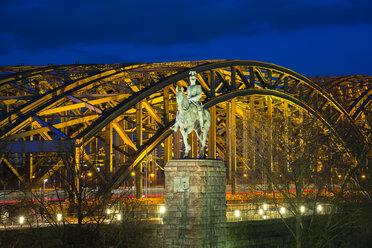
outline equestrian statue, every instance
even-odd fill
[[[190,84],[187,90],[187,98],[184,93],[183,86],[180,91],[176,87],[176,97],[178,108],[175,125],[171,129],[176,132],[179,128],[182,135],[185,148],[184,158],[187,158],[191,147],[188,143],[187,139],[189,134],[194,130],[197,136],[201,143],[201,149],[198,158],[205,158],[205,149],[206,141],[211,121],[211,116],[209,110],[203,107],[202,103],[199,101],[202,96],[202,89],[200,85],[195,83],[196,81],[195,71],[191,71],[189,79],[190,79]]]

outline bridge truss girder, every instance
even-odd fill
[[[0,79],[0,88],[2,92],[1,108],[3,113],[0,119],[0,139],[8,148],[6,156],[15,161],[20,157],[24,158],[24,162],[35,168],[36,153],[9,148],[11,141],[19,147],[28,142],[73,142],[81,151],[78,164],[87,165],[99,175],[97,168],[102,167],[108,176],[99,178],[105,186],[106,191],[120,186],[151,153],[156,163],[162,163],[172,157],[181,157],[182,147],[177,141],[178,133],[172,134],[169,127],[173,124],[176,110],[175,95],[175,87],[188,87],[188,71],[193,70],[197,71],[197,82],[202,85],[204,106],[211,108],[214,117],[211,130],[216,130],[217,136],[228,133],[231,128],[231,118],[246,118],[244,112],[250,109],[256,109],[259,104],[267,111],[269,101],[277,105],[276,109],[295,108],[316,117],[324,127],[332,132],[339,147],[352,156],[357,156],[361,147],[367,146],[370,135],[360,128],[361,124],[370,128],[370,109],[371,87],[367,86],[357,99],[347,108],[338,102],[334,94],[330,94],[318,84],[288,69],[271,64],[254,61],[199,61],[195,62],[162,63],[127,65],[75,65],[55,67],[51,66],[25,71]],[[225,148],[222,140],[210,133],[209,140],[209,155],[226,159]],[[35,176],[36,169],[30,169],[30,180],[35,179],[34,183],[40,183],[46,173],[49,177],[61,167],[50,164],[48,172]],[[226,102],[236,98],[238,102],[234,108],[235,117],[226,114]],[[249,96],[254,98],[258,105],[250,100],[240,101]],[[333,83],[331,89],[343,83],[339,83]],[[232,162],[230,168],[235,167],[237,162]],[[270,113],[276,116],[271,106]],[[59,153],[67,151],[57,149]],[[367,83],[371,82],[367,76]]]

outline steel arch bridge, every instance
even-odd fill
[[[197,81],[202,87],[204,105],[210,109],[212,117],[211,129],[208,139],[208,157],[225,159],[228,166],[231,184],[237,176],[236,164],[253,168],[255,155],[243,144],[243,154],[238,155],[236,149],[236,134],[235,129],[237,120],[248,120],[254,123],[249,128],[251,135],[259,136],[253,118],[262,113],[271,121],[278,117],[286,123],[285,133],[290,136],[289,125],[300,125],[305,115],[314,116],[322,128],[332,133],[337,146],[351,157],[358,157],[361,152],[370,151],[372,116],[371,106],[372,92],[372,77],[359,75],[344,77],[315,77],[309,79],[286,68],[265,62],[234,60],[212,60],[187,62],[84,65],[80,64],[55,66],[13,66],[1,67],[0,87],[1,111],[0,119],[1,163],[9,168],[17,179],[26,186],[37,185],[57,172],[63,174],[66,167],[71,166],[60,154],[74,154],[74,169],[76,173],[85,167],[92,171],[105,190],[110,190],[118,187],[131,176],[131,171],[139,171],[143,161],[149,161],[149,156],[154,160],[152,171],[163,166],[170,158],[182,156],[182,146],[179,133],[172,133],[169,128],[174,122],[176,110],[175,87],[187,87],[189,71],[197,71]],[[192,154],[197,154],[198,145],[195,137],[190,137],[193,142]],[[275,148],[270,144],[269,155],[275,157]],[[273,144],[272,132],[264,138]]]

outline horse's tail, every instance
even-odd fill
[[[211,115],[209,110],[205,108],[203,108],[203,114],[204,114],[203,118],[204,122],[203,125],[203,129],[205,128],[204,125],[208,124],[207,129],[209,129],[210,125]],[[210,121],[207,121],[208,120]]]

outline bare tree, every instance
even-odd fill
[[[75,161],[76,156],[70,153],[50,155],[49,159],[63,161],[63,169],[56,172],[57,182],[49,184],[49,190],[31,191],[32,185],[18,192],[17,204],[7,205],[6,210],[12,214],[3,220],[15,224],[12,228],[17,230],[6,232],[1,232],[0,239],[1,247],[12,247],[24,242],[42,247],[54,246],[71,247],[81,247],[85,246],[98,247],[122,247],[131,244],[137,247],[144,247],[149,243],[147,238],[142,237],[143,230],[148,229],[146,225],[150,206],[144,205],[144,200],[128,197],[130,193],[128,189],[121,189],[101,195],[95,183],[100,180],[98,175],[91,172],[89,165],[85,166],[82,161]],[[18,218],[22,216],[22,224]],[[153,213],[155,209],[150,209]]]
[[[359,158],[357,162],[347,150],[340,147],[331,133],[314,118],[304,118],[301,123],[285,123],[281,120],[269,122],[262,117],[256,119],[260,126],[259,135],[263,144],[258,144],[257,139],[248,135],[248,139],[241,142],[247,142],[250,149],[254,150],[255,168],[250,168],[253,175],[266,185],[263,189],[266,195],[266,201],[271,201],[295,240],[297,247],[328,247],[350,227],[356,224],[352,216],[345,216],[341,222],[339,218],[342,211],[351,194],[360,196],[360,187],[353,180],[362,166],[363,159]],[[242,127],[250,127],[247,123],[243,124],[243,119],[238,125],[237,132],[250,132]],[[238,146],[238,153],[245,151],[239,150],[242,146]],[[245,137],[238,133],[237,137]]]

